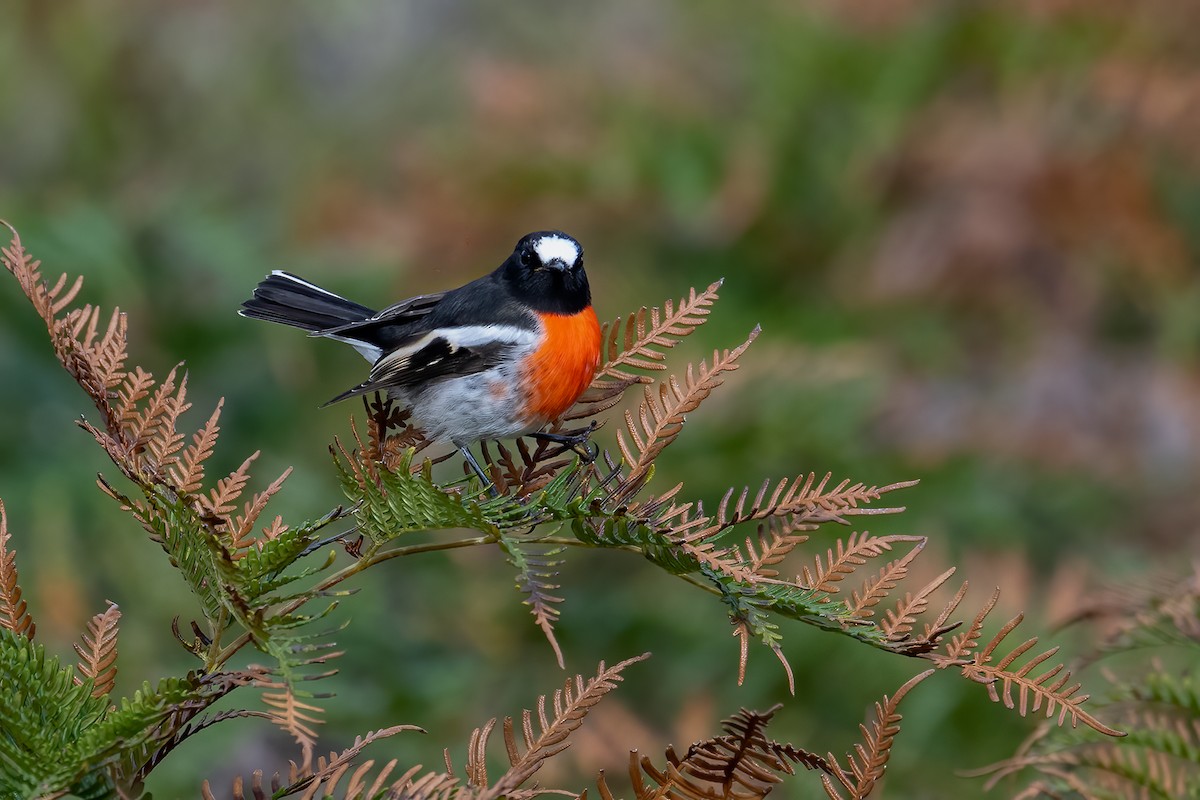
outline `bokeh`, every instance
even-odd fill
[[[85,300],[129,312],[134,360],[159,374],[186,360],[195,427],[225,397],[218,465],[229,469],[260,449],[259,481],[296,466],[273,511],[293,520],[319,516],[341,499],[326,447],[356,408],[317,406],[361,377],[365,365],[349,349],[239,318],[232,312],[266,270],[283,267],[371,305],[458,284],[493,268],[526,230],[562,227],[582,240],[601,318],[611,318],[726,278],[713,318],[671,362],[677,369],[764,326],[738,373],[694,416],[660,465],[658,480],[712,501],[728,486],[811,471],[878,484],[920,477],[902,516],[874,521],[873,531],[929,534],[928,573],[956,564],[979,596],[1001,585],[1004,610],[1024,609],[1043,630],[1075,610],[1091,586],[1136,580],[1194,557],[1200,493],[1200,49],[1200,5],[1172,0],[1013,0],[1009,2],[817,2],[399,3],[11,0],[0,26],[0,211],[49,271],[86,274]],[[569,552],[560,635],[571,674],[651,649],[543,782],[585,785],[600,767],[619,774],[627,747],[651,753],[712,733],[720,716],[783,701],[774,735],[814,748],[848,748],[869,704],[913,674],[913,664],[797,624],[784,625],[784,649],[797,675],[795,698],[769,651],[752,650],[747,685],[736,687],[737,648],[719,603],[629,557]],[[61,653],[107,597],[124,610],[117,694],[187,663],[168,626],[195,606],[159,550],[91,484],[110,466],[72,421],[89,408],[52,356],[38,322],[12,284],[0,291],[0,483],[40,638]],[[515,713],[563,680],[497,553],[480,551],[392,562],[367,574],[339,611],[344,650],[323,736],[331,749],[369,729],[404,722],[427,728],[372,751],[436,767],[447,744],[461,757],[470,730],[491,716]],[[940,675],[911,696],[889,774],[888,797],[966,797],[980,789],[954,772],[1006,757],[1033,727],[960,680]],[[290,743],[259,720],[239,720],[195,737],[149,784],[160,797],[194,795],[200,780],[285,763]]]

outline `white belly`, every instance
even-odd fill
[[[483,439],[510,438],[537,430],[546,421],[529,419],[524,413],[515,367],[492,369],[473,375],[436,381],[420,389],[393,393],[394,397],[412,410],[412,421],[433,440],[467,444]]]

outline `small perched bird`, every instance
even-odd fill
[[[509,257],[492,273],[450,291],[413,297],[377,311],[341,297],[287,272],[273,271],[241,306],[240,315],[301,328],[316,336],[347,342],[372,363],[368,379],[325,403],[383,390],[412,411],[412,420],[433,440],[453,442],[485,485],[491,483],[467,446],[480,440],[530,435],[570,445],[582,444],[583,439],[540,431],[573,405],[592,380],[600,359],[601,333],[584,268],[582,246],[572,237],[559,231],[539,231],[522,237]]]

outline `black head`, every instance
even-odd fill
[[[524,236],[517,244],[513,252],[500,269],[502,279],[508,282],[515,296],[537,312],[562,314],[577,313],[591,304],[590,291],[583,265],[583,249],[576,239],[560,231],[539,231]]]

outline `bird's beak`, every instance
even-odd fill
[[[546,267],[552,269],[565,272],[571,267],[562,258],[554,258],[545,264]]]

